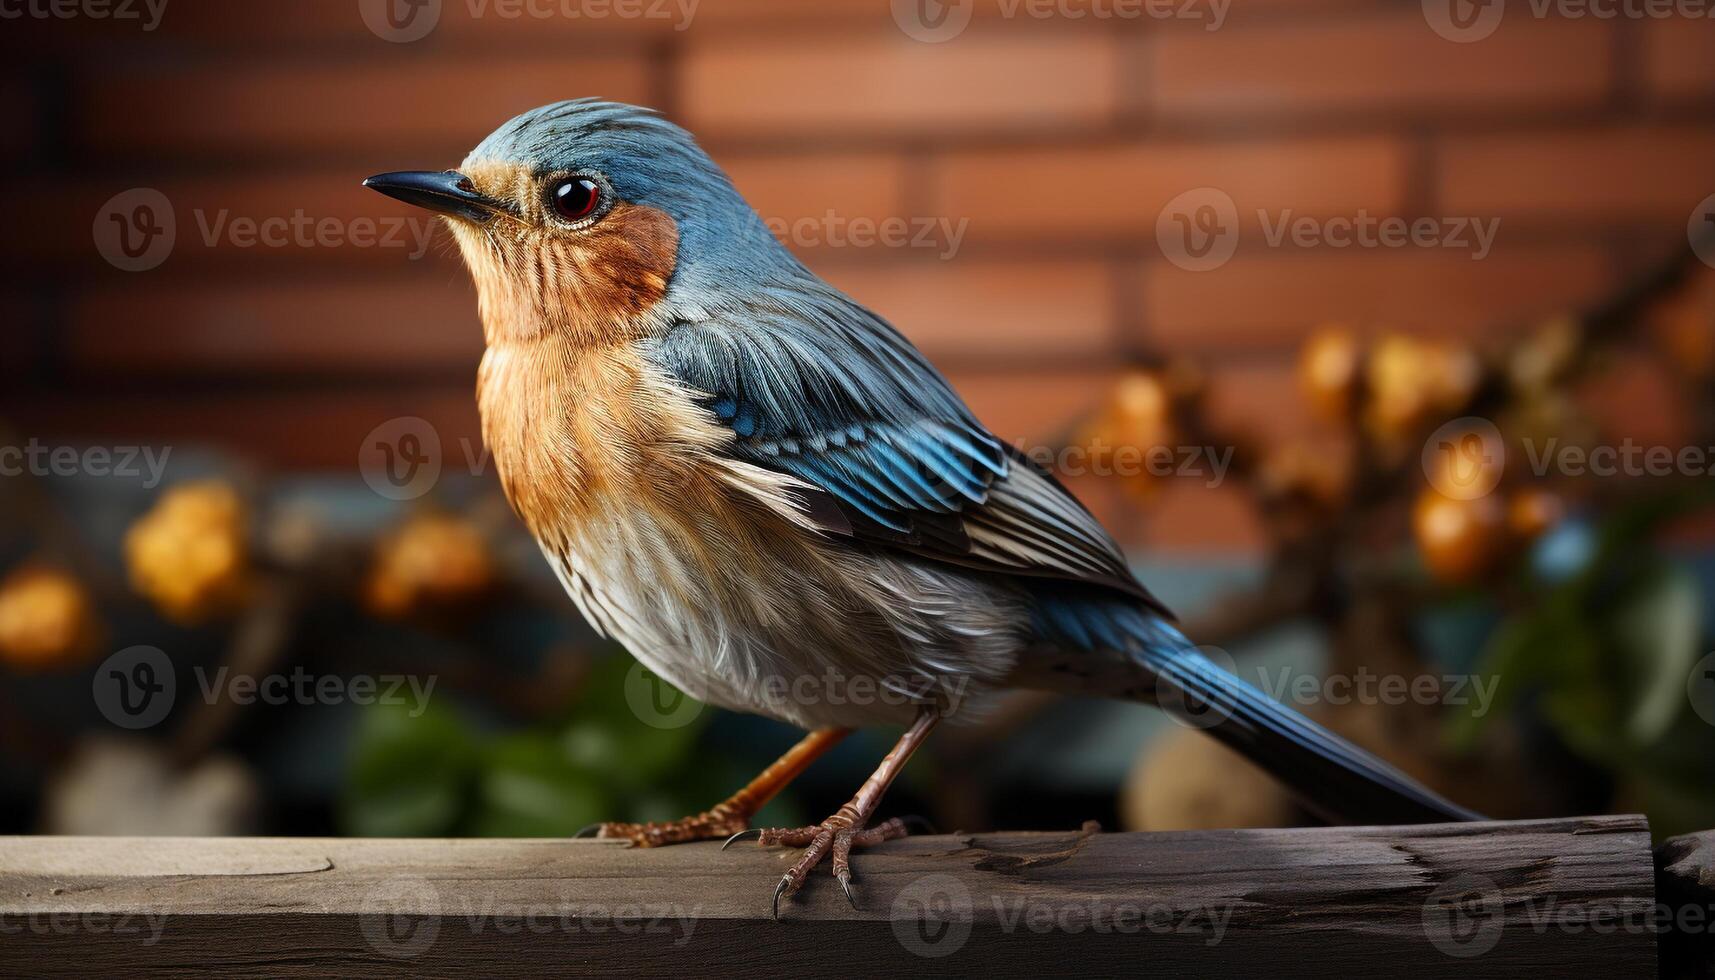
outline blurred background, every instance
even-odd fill
[[[585,628],[501,499],[481,446],[472,389],[481,343],[473,292],[444,228],[357,185],[375,171],[446,168],[511,114],[563,97],[596,96],[654,106],[693,131],[792,250],[919,343],[996,434],[1054,458],[1068,483],[1131,550],[1144,579],[1239,672],[1468,804],[1503,817],[1645,809],[1660,834],[1715,826],[1715,662],[1709,656],[1711,466],[1715,466],[1715,24],[1700,7],[1369,0],[530,0],[134,0],[9,7],[0,23],[0,167],[9,183],[0,279],[0,832],[562,835],[595,820],[668,818],[711,805],[790,744],[795,731],[685,702]],[[951,829],[1279,825],[1305,819],[1268,781],[1148,707],[1024,698],[934,740],[886,804]],[[895,737],[880,731],[846,743],[773,806],[765,822],[810,821],[845,800]]]

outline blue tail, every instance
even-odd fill
[[[1323,816],[1349,822],[1387,824],[1482,820],[1482,816],[1441,797],[1383,761],[1321,727],[1224,670],[1204,656],[1181,632],[1154,612],[1120,600],[1044,595],[1038,601],[1036,624],[1040,635],[1068,646],[1125,651],[1152,675],[1154,701],[1192,726],[1203,729],[1293,788],[1303,804]]]

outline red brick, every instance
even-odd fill
[[[1262,526],[1247,489],[1228,473],[1216,479],[1213,465],[1206,458],[1199,464],[1203,472],[1158,480],[1159,493],[1140,506],[1139,535],[1149,553],[1161,551],[1249,553],[1261,550],[1265,542]],[[1310,428],[1307,412],[1298,391],[1291,363],[1282,359],[1241,364],[1214,365],[1209,371],[1208,413],[1214,452],[1224,454],[1235,440],[1261,446],[1275,445],[1304,435]]]
[[[1263,554],[1267,543],[1264,529],[1251,498],[1238,486],[1226,485],[1210,489],[1191,478],[1167,480],[1158,496],[1138,507],[1136,548],[1153,559],[1168,554],[1192,556],[1248,557]]]
[[[1216,364],[1209,369],[1208,418],[1216,433],[1241,439],[1253,439],[1263,446],[1275,445],[1304,435],[1310,428],[1308,411],[1299,392],[1294,365],[1289,359],[1280,358],[1235,364]]]
[[[163,276],[221,266],[273,270],[285,263],[413,267],[457,269],[450,235],[435,216],[360,187],[361,177],[378,169],[372,164],[343,169],[156,179],[142,175],[134,184],[159,189],[173,206],[177,235],[171,256],[156,270]],[[133,183],[32,182],[19,188],[17,209],[34,236],[0,236],[0,258],[27,267],[57,267],[99,272],[110,271],[95,250],[91,228],[109,198],[132,188]],[[287,236],[285,246],[237,245],[240,222],[295,222],[300,214],[310,223],[300,233],[288,227],[275,229]],[[331,222],[329,235],[320,233],[315,223]]]
[[[1636,351],[1618,353],[1608,359],[1601,375],[1581,385],[1575,397],[1581,412],[1593,421],[1607,445],[1622,444],[1628,440],[1640,446],[1680,446],[1699,444],[1696,425],[1699,410],[1688,397],[1683,374],[1664,358]]]
[[[180,374],[206,373],[221,376],[302,372],[332,373],[356,371],[402,374],[423,370],[444,372],[473,371],[483,348],[474,292],[462,279],[427,277],[278,284],[137,284],[83,291],[70,302],[67,346],[74,363],[87,370],[141,374],[158,371]]]
[[[1644,68],[1650,91],[1660,98],[1711,99],[1715,94],[1715,22],[1708,19],[1672,19],[1651,21],[1645,28]]]
[[[1395,213],[1404,203],[1409,157],[1403,144],[1388,138],[1361,137],[1306,140],[1139,144],[955,153],[934,161],[932,181],[934,213],[971,218],[971,238],[976,241],[1016,236],[1071,236],[1087,233],[1129,234],[1152,238],[1160,211],[1177,195],[1198,188],[1215,187],[1232,196],[1247,227],[1255,230],[1255,209],[1291,209],[1302,214]]]
[[[1000,439],[1030,448],[1064,434],[1069,426],[1096,407],[1119,376],[1118,368],[1071,370],[989,369],[954,370],[947,374],[951,382],[979,419]]]
[[[950,129],[1087,125],[1106,121],[1114,111],[1119,68],[1118,41],[1098,35],[1046,35],[1033,39],[973,35],[945,45],[922,44],[899,33],[839,40],[758,43],[718,41],[694,42],[679,74],[679,103],[692,129],[831,131],[846,134],[855,129],[944,132]]]
[[[1207,119],[1210,114],[1343,113],[1371,110],[1460,113],[1598,103],[1613,84],[1610,29],[1606,23],[1515,19],[1481,43],[1453,44],[1436,35],[1416,11],[1330,23],[1281,21],[1282,27],[1218,31],[1168,31],[1153,33],[1143,44],[1148,64],[1144,103],[1152,110]]]
[[[1150,340],[1174,353],[1239,352],[1252,349],[1296,347],[1314,327],[1331,320],[1360,326],[1404,328],[1478,339],[1496,326],[1525,326],[1533,318],[1583,306],[1613,287],[1616,276],[1604,251],[1591,244],[1535,248],[1499,248],[1478,262],[1467,256],[1417,250],[1325,250],[1293,254],[1244,252],[1220,269],[1199,273],[1184,271],[1162,260],[1146,264],[1145,297]]]
[[[203,445],[227,450],[239,458],[274,467],[321,471],[357,480],[359,455],[365,436],[378,425],[403,415],[424,418],[437,430],[448,465],[463,468],[463,446],[481,447],[475,399],[468,384],[395,387],[380,391],[317,388],[255,391],[232,389],[93,396],[82,393],[47,394],[9,410],[9,418],[21,430],[43,439],[84,440],[124,440],[152,446],[171,445],[181,450]]]
[[[395,168],[449,166],[511,115],[545,103],[579,95],[645,103],[650,98],[649,67],[642,57],[559,58],[530,61],[370,57],[360,63],[265,63],[253,66],[134,68],[90,73],[77,92],[82,143],[94,151],[175,156],[232,153],[284,153],[298,155],[321,152],[391,158]],[[170,111],[140,111],[138,107],[170,107]]]
[[[1715,134],[1704,128],[1631,126],[1570,131],[1535,132],[1448,140],[1441,151],[1440,206],[1448,214],[1502,215],[1549,221],[1589,220],[1637,220],[1641,214],[1678,219],[1681,232],[1695,205],[1715,190]]]
[[[831,211],[840,218],[881,218],[901,215],[905,202],[907,167],[902,157],[883,153],[717,158],[746,199],[765,219],[788,220],[808,217],[821,218]]]
[[[885,317],[940,364],[1010,358],[1074,358],[1099,356],[1113,352],[1116,333],[1115,289],[1105,263],[1061,260],[1033,261],[959,259],[951,262],[922,261],[821,269],[832,283]]]
[[[818,0],[812,4],[801,0],[700,0],[692,28],[700,33],[712,27],[737,27],[749,29],[827,25],[829,21],[890,29],[896,29],[887,5],[868,0]]]

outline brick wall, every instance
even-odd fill
[[[471,289],[441,230],[425,252],[356,242],[245,246],[232,221],[302,216],[354,234],[364,219],[419,218],[356,184],[376,170],[449,166],[503,118],[539,103],[585,94],[656,105],[696,132],[765,216],[855,232],[859,219],[965,227],[957,248],[838,244],[817,230],[793,235],[793,245],[820,273],[891,318],[926,349],[995,430],[1010,438],[1047,437],[1093,401],[1126,357],[1164,350],[1207,359],[1220,412],[1278,438],[1304,425],[1290,377],[1290,353],[1308,328],[1331,318],[1471,337],[1599,295],[1629,269],[1684,240],[1688,221],[1715,182],[1715,19],[1539,16],[1527,0],[1510,0],[1492,37],[1459,44],[1435,32],[1422,4],[1379,0],[1235,0],[1214,31],[1211,0],[1154,1],[1149,10],[1182,9],[1202,20],[1141,16],[1142,0],[972,0],[970,26],[944,44],[913,39],[885,0],[700,0],[691,19],[618,16],[658,0],[566,0],[535,0],[536,18],[507,0],[442,0],[439,23],[424,39],[394,44],[366,26],[359,0],[169,0],[154,31],[124,20],[0,19],[0,167],[8,181],[9,234],[0,237],[0,416],[41,437],[221,442],[285,467],[352,471],[362,434],[389,417],[421,414],[452,440],[476,430],[470,387],[480,344]],[[1288,215],[1322,220],[1360,215],[1500,220],[1493,250],[1270,245],[1269,225]],[[1108,487],[1082,488],[1130,540],[1159,548],[1244,546],[1254,535],[1235,499],[1177,484],[1148,517],[1116,504]],[[147,273],[115,270],[92,244],[104,201],[134,186],[163,191],[178,223],[172,255]],[[1241,229],[1234,257],[1213,271],[1187,271],[1163,252],[1156,226],[1170,200],[1208,186],[1232,199]]]

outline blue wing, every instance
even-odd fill
[[[1117,545],[1095,519],[1054,478],[989,433],[915,347],[883,320],[810,276],[760,293],[743,310],[712,314],[696,322],[682,322],[646,346],[646,355],[701,400],[713,417],[735,434],[730,451],[738,460],[790,475],[826,497],[807,509],[831,504],[844,519],[824,523],[824,529],[866,544],[900,548],[935,559],[989,570],[1101,584],[1156,603],[1131,574]]]

